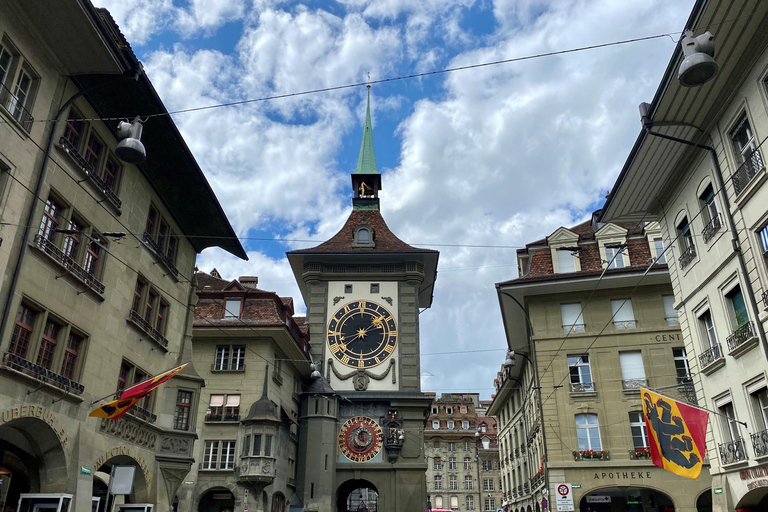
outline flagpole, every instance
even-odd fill
[[[748,428],[747,423],[730,417],[726,415],[703,407],[691,405],[686,403],[680,402],[676,399],[662,394],[657,392],[657,389],[666,389],[674,387],[678,387],[678,385],[673,385],[675,386],[671,386],[653,389],[649,388],[640,388],[645,389],[665,398],[669,399],[687,406],[693,408],[697,409],[713,414],[723,417],[731,421],[741,424],[746,428]]]

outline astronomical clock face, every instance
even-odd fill
[[[357,416],[351,418],[344,423],[339,431],[338,438],[338,442],[341,453],[348,459],[357,463],[368,462],[375,458],[381,450],[383,441],[383,435],[382,430],[378,423],[373,419],[363,416]]]
[[[387,360],[395,350],[397,342],[397,328],[395,320],[391,313],[384,307],[369,300],[361,300],[349,303],[339,309],[330,320],[327,333],[330,352],[340,363],[351,368],[362,369],[372,368]]]

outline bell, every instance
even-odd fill
[[[146,160],[146,151],[144,146],[140,140],[143,129],[141,119],[137,116],[132,122],[122,121],[118,124],[117,131],[117,137],[119,142],[116,149],[116,153],[119,159],[127,163],[138,164]]]
[[[692,31],[686,30],[682,42],[685,57],[680,66],[677,74],[682,86],[689,87],[701,86],[715,76],[719,68],[713,57],[715,49],[713,35],[708,31],[694,38]]]

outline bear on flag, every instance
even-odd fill
[[[643,399],[643,411],[647,429],[652,460],[655,465],[678,475],[697,480],[701,471],[706,450],[706,434],[708,413],[701,409],[689,406],[646,389],[640,388]]]

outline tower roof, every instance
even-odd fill
[[[372,134],[372,128],[370,112],[370,87],[369,85],[368,92],[366,115],[362,140],[356,168],[353,174],[359,175],[362,174],[380,174],[377,167]]]

